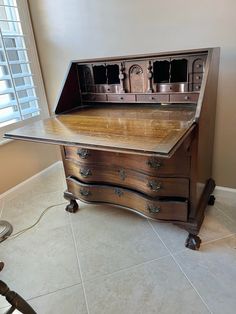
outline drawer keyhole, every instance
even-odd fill
[[[116,189],[114,190],[115,194],[119,196],[120,198],[124,193],[121,189],[117,188],[114,188]]]

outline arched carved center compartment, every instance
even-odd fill
[[[129,70],[130,91],[132,93],[141,93],[145,92],[144,79],[144,73],[142,67],[136,64],[134,65],[132,65]]]

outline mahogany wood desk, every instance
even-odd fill
[[[107,203],[121,206],[152,219],[171,222],[187,230],[189,234],[185,245],[192,249],[198,249],[201,241],[198,235],[204,216],[204,211],[208,203],[214,203],[213,192],[215,184],[211,177],[212,157],[219,56],[219,48],[206,49],[146,55],[89,60],[75,61],[71,62],[56,109],[54,117],[34,123],[6,134],[7,138],[55,144],[60,145],[67,185],[67,190],[64,195],[71,203],[65,208],[72,213],[78,209],[77,199],[86,202]]]

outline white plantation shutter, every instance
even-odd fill
[[[0,129],[5,131],[7,126],[33,117],[40,116],[41,110],[40,100],[44,102],[45,107],[46,101],[45,95],[42,95],[43,90],[41,78],[41,74],[38,73],[39,69],[37,57],[36,51],[31,52],[35,46],[29,16],[25,13],[26,9],[28,14],[27,2],[24,0],[0,0]],[[24,2],[24,8],[20,7]],[[22,19],[20,12],[24,15]],[[24,31],[23,26],[26,26]]]

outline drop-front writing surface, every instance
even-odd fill
[[[66,114],[34,123],[30,125],[8,133],[8,137],[14,138],[18,137],[27,140],[39,140],[62,145],[71,144],[82,145],[94,148],[115,149],[121,151],[147,152],[148,153],[168,155],[194,122],[194,112],[193,108],[182,109],[177,107],[170,110],[164,106],[146,105],[145,106],[135,105],[131,107],[127,105],[116,105],[112,104],[111,106],[104,105],[99,107],[93,107],[85,108]]]
[[[107,203],[121,206],[153,219],[172,222],[187,230],[189,234],[185,244],[189,248],[198,250],[201,240],[197,235],[202,223],[206,206],[215,202],[212,194],[215,184],[211,176],[212,150],[214,131],[215,110],[219,55],[219,48],[205,49],[146,55],[76,61],[71,62],[55,111],[56,116],[29,125],[6,134],[7,138],[44,142],[60,145],[67,185],[67,190],[64,195],[71,203],[65,208],[72,213],[78,209],[77,198],[84,202]]]

